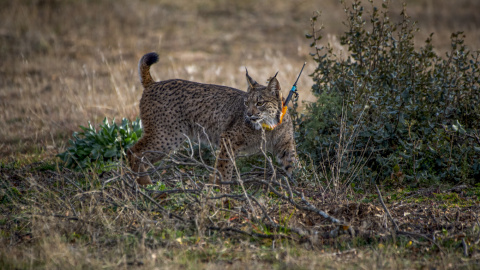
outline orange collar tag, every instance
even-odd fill
[[[279,124],[278,122],[276,125],[267,125],[266,123],[262,123],[262,127],[266,130],[272,131],[273,130],[279,125],[282,123],[284,115],[286,114],[288,108],[287,106],[283,106],[282,111],[280,118]]]

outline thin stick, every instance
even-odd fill
[[[465,238],[462,238],[463,253],[465,257],[468,257],[468,247],[465,241]]]
[[[377,184],[375,184],[375,186],[379,199],[379,200],[387,214],[387,215],[394,225],[395,227],[395,231],[399,232],[399,228],[396,222],[391,215],[383,200],[382,196]]]

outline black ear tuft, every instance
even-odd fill
[[[275,72],[277,73],[272,77],[273,78],[271,79],[276,78],[277,74],[278,76],[279,71]]]
[[[270,79],[267,88],[271,91],[275,93],[278,93],[281,89],[279,82],[276,78],[277,73],[276,75],[271,78]]]

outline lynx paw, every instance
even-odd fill
[[[154,183],[150,180],[152,179],[148,176],[140,176],[142,177],[138,177],[137,180],[136,180],[139,185],[145,186]]]

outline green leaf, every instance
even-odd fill
[[[104,158],[105,157],[109,158],[116,157],[118,152],[117,151],[116,149],[111,149],[107,150],[104,154]]]

